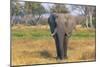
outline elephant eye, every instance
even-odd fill
[[[68,25],[67,21],[66,23],[65,21],[65,25]]]
[[[57,14],[56,16],[55,14],[55,18],[58,18]]]

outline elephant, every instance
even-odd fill
[[[57,54],[57,58],[63,60],[61,59],[67,58],[67,54],[68,42],[70,35],[71,37],[72,32],[76,25],[75,19],[76,18],[68,14],[62,13],[51,13],[48,19],[48,23],[51,31],[51,34],[53,34],[53,37],[55,41]]]

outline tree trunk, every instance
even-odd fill
[[[88,26],[88,16],[86,16],[86,28],[90,28]]]
[[[89,17],[90,23],[90,27],[93,28],[92,16],[92,14],[90,14]]]

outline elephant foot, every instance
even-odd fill
[[[62,58],[61,60],[61,58],[57,58],[57,62],[60,63],[66,62],[66,59]]]
[[[68,59],[68,56],[67,55],[63,55],[65,56],[63,57]]]
[[[57,62],[58,61],[64,60],[64,58],[56,58]]]
[[[58,57],[55,59],[59,60],[63,60],[65,58],[63,57]]]
[[[62,56],[57,56],[56,59],[59,60],[68,59],[68,56],[66,55]]]

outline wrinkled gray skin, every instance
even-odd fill
[[[64,34],[65,34],[69,37],[70,37],[73,29],[75,28],[76,22],[75,23],[76,18],[75,17],[68,14],[62,13],[55,13],[56,18],[55,21],[57,25],[56,28],[57,29],[56,32],[57,33],[61,34],[59,33]]]
[[[50,27],[51,33],[54,33],[55,31],[55,29],[57,29],[55,35],[53,36],[55,41],[57,54],[57,58],[59,59],[63,59],[67,57],[66,53],[67,55],[67,50],[68,40],[71,35],[72,31],[74,28],[76,24],[75,22],[75,18],[67,14],[59,13],[53,13],[53,15],[52,13],[48,19],[48,22]]]

